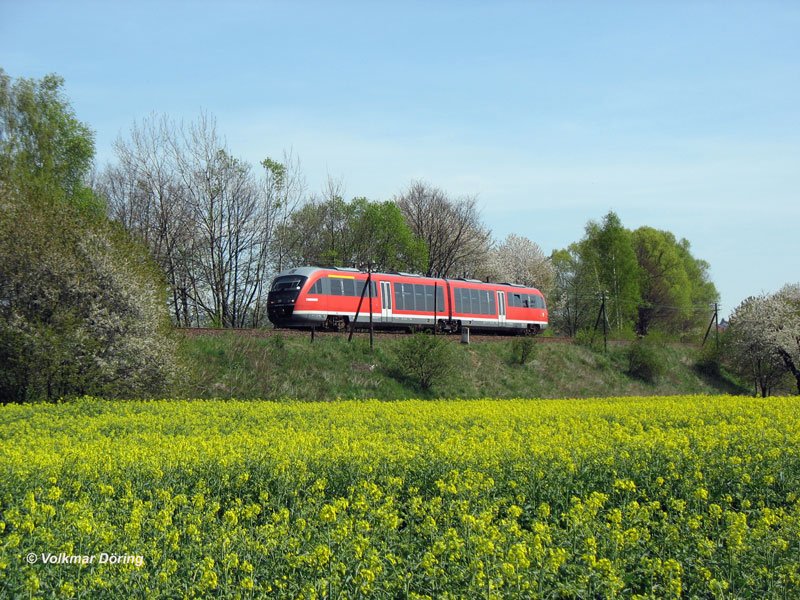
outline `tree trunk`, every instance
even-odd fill
[[[778,348],[778,353],[782,359],[786,367],[792,374],[795,377],[798,394],[800,396],[800,370],[795,364],[791,356],[787,351],[782,348]]]

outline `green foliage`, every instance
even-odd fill
[[[364,198],[356,198],[349,202],[336,195],[325,200],[308,204],[293,214],[287,227],[289,233],[283,232],[284,236],[294,236],[291,260],[294,264],[306,264],[324,266],[365,266],[369,264],[377,271],[419,271],[424,267],[427,257],[425,244],[414,236],[404,219],[398,207],[392,202],[371,202]]]
[[[709,264],[692,256],[689,243],[684,238],[678,241],[672,233],[644,226],[632,232],[624,228],[618,216],[610,211],[600,223],[588,222],[583,240],[552,254],[552,263],[556,271],[556,282],[550,315],[553,325],[571,336],[594,323],[599,305],[598,297],[605,292],[607,318],[616,336],[623,331],[635,331],[641,335],[650,334],[651,328],[683,338],[695,336],[711,314],[710,306],[719,298],[716,288],[709,280]]]
[[[664,331],[677,332],[689,332],[698,329],[709,316],[711,304],[719,298],[714,285],[708,280],[707,263],[694,259],[689,250],[689,243],[685,240],[677,241],[672,233],[648,227],[641,227],[632,233],[639,267],[639,284],[642,296],[642,300],[637,317],[636,330],[644,336],[653,325]]]
[[[645,382],[651,384],[656,383],[665,371],[665,366],[664,361],[658,350],[654,344],[645,340],[640,340],[629,345],[626,351],[626,356],[628,363],[628,374]]]
[[[452,343],[444,336],[437,336],[426,333],[416,333],[401,340],[394,348],[394,362],[393,367],[396,372],[417,384],[421,390],[426,392],[448,375],[453,370],[455,359],[453,354]]]
[[[631,234],[622,224],[615,212],[609,212],[603,219],[602,223],[590,222],[586,227],[586,234],[578,247],[578,254],[590,276],[594,274],[594,285],[582,290],[582,294],[606,292],[607,300],[606,311],[609,323],[613,329],[627,328],[633,323],[641,298],[638,276],[639,270]]]
[[[590,328],[583,328],[576,332],[574,336],[574,342],[579,345],[589,348],[597,349],[602,347],[603,340],[602,333],[599,335]]]
[[[524,365],[526,364],[536,356],[537,344],[534,337],[526,335],[517,337],[511,342],[511,351],[512,359],[515,364]]]
[[[53,74],[45,76],[42,80],[20,79],[14,81],[0,68],[0,181],[5,194],[22,195],[54,202],[67,201],[97,215],[103,209],[87,188],[85,179],[91,168],[94,152],[93,134],[89,127],[77,119],[72,108],[62,92],[63,78]]]

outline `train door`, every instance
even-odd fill
[[[381,290],[381,320],[384,322],[390,322],[392,317],[392,307],[391,286],[391,282],[382,281],[380,282]]]
[[[505,292],[499,291],[497,292],[498,308],[498,313],[499,323],[503,328],[506,324],[506,297]]]

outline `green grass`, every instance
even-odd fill
[[[490,339],[463,346],[455,335],[447,339],[453,346],[455,367],[446,378],[435,382],[431,390],[425,391],[400,374],[393,351],[404,337],[376,338],[374,350],[370,351],[367,335],[359,334],[349,344],[346,336],[330,334],[316,337],[313,344],[309,336],[280,335],[267,338],[251,337],[235,332],[182,338],[179,345],[185,370],[175,394],[184,397],[293,399],[322,401],[338,399],[378,398],[386,400],[417,398],[552,398],[690,394],[749,393],[724,377],[703,376],[695,367],[698,351],[695,347],[677,344],[660,344],[657,351],[664,364],[664,375],[654,383],[646,383],[628,375],[625,345],[610,344],[608,351],[579,345],[538,342],[532,357],[524,366],[515,359],[511,340]]]

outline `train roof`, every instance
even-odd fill
[[[373,275],[385,275],[399,277],[407,277],[437,279],[453,282],[459,282],[475,284],[501,286],[525,289],[538,290],[533,286],[527,286],[522,284],[505,282],[488,282],[476,279],[462,278],[450,278],[428,277],[416,273],[398,272],[379,272],[375,271]],[[280,277],[292,275],[296,275],[308,277],[314,273],[320,271],[336,271],[350,273],[357,273],[366,275],[367,272],[356,268],[348,267],[328,267],[302,266],[282,271],[275,277]]]

